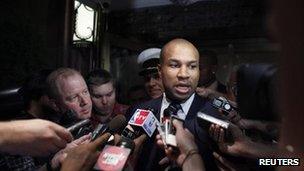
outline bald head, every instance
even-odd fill
[[[170,41],[164,45],[161,51],[160,60],[161,65],[164,61],[164,57],[167,56],[170,51],[175,51],[175,49],[182,48],[186,48],[192,51],[196,57],[199,57],[199,53],[196,47],[190,42],[184,39],[178,38]]]
[[[162,49],[161,54],[160,60],[161,62],[159,68],[159,74],[162,80],[164,86],[166,97],[174,101],[179,101],[181,102],[187,100],[195,91],[198,82],[199,76],[199,55],[198,51],[193,44],[188,41],[184,39],[174,39],[166,44]]]

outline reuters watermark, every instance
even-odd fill
[[[260,158],[258,161],[259,166],[300,166],[300,159],[298,158]]]

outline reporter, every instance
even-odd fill
[[[111,135],[110,133],[106,133],[92,142],[85,144],[80,145],[70,150],[67,154],[67,158],[63,161],[61,169],[63,171],[82,171],[91,170],[98,158],[100,152],[97,150],[104,146]]]
[[[65,148],[68,143],[72,141],[72,135],[64,128],[56,124],[49,121],[38,119],[33,119],[31,120],[25,120],[5,122],[0,122],[0,151],[3,152],[16,155],[45,156],[47,156],[56,152],[63,148]]]
[[[175,133],[177,145],[179,152],[177,153],[173,151],[172,147],[165,148],[162,140],[160,136],[161,135],[157,135],[157,144],[164,149],[168,158],[174,161],[185,171],[189,170],[205,170],[203,161],[200,155],[199,154],[197,144],[196,146],[194,137],[189,130],[184,128],[182,122],[179,121],[175,119],[173,121],[173,125],[176,129],[176,135]]]

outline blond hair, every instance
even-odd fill
[[[59,81],[63,79],[65,79],[71,76],[77,75],[81,76],[81,74],[77,71],[71,68],[58,68],[58,69],[52,72],[48,77],[46,83],[47,81],[48,91],[48,96],[51,98],[55,99],[59,97],[60,96],[59,87]]]

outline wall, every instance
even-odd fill
[[[0,22],[0,57],[1,61],[0,66],[0,89],[20,85],[23,81],[25,77],[31,73],[43,68],[53,68],[61,65],[62,61],[62,46],[63,24],[64,1],[56,0],[47,0],[41,1],[37,0],[9,1],[4,0],[0,2],[0,13],[1,17]]]

